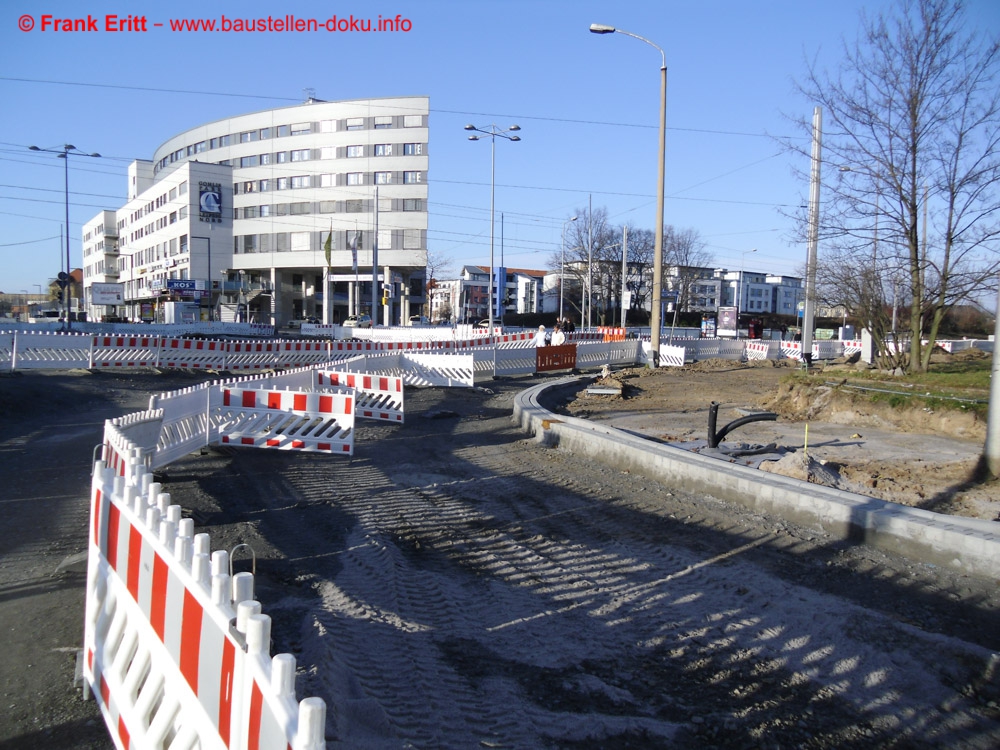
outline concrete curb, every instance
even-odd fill
[[[1000,578],[1000,524],[984,520],[938,514],[752,469],[639,438],[624,432],[581,419],[551,413],[538,402],[543,391],[576,388],[587,378],[577,376],[535,386],[519,393],[514,402],[513,419],[540,443],[572,452],[685,491],[705,493],[725,501],[734,502],[761,513],[783,518],[795,523],[820,528],[835,539],[868,544],[923,562],[954,568],[979,577]]]

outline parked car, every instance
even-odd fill
[[[343,326],[345,327],[372,328],[372,319],[370,315],[351,315],[344,321]]]
[[[318,324],[321,322],[319,318],[315,317],[310,317],[306,318],[302,318],[290,320],[287,325],[287,328],[292,329],[299,329],[303,323]]]
[[[429,320],[426,316],[418,315],[414,315],[409,318],[409,326],[420,325],[429,325]]]
[[[490,327],[490,319],[482,319],[474,325],[477,327],[486,328]],[[497,321],[494,321],[494,325],[495,325]]]

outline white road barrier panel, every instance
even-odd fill
[[[403,423],[405,412],[403,378],[396,376],[361,373],[330,371],[317,368],[314,373],[316,387],[321,388],[325,386],[340,386],[355,389],[356,399],[354,407],[355,417],[383,421]]]
[[[355,395],[353,389],[344,389],[339,392],[289,391],[244,388],[212,387],[208,404],[210,408],[209,442],[213,444],[353,455],[354,437],[354,409]]]
[[[120,477],[102,461],[97,461],[92,482],[90,535],[84,641],[84,677],[98,702],[115,746],[120,750],[194,748],[205,750],[249,750],[253,748],[324,750],[325,702],[315,697],[296,703],[294,687],[295,659],[290,655],[269,656],[270,620],[253,597],[252,575],[244,572],[230,578],[226,552],[210,553],[210,536],[193,533],[193,520],[182,518],[181,509],[137,462],[134,471]]]
[[[91,340],[90,358],[89,369],[109,367],[155,367],[158,363],[160,337],[140,336],[123,336],[93,336]]]

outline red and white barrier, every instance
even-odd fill
[[[177,338],[163,338],[161,348],[159,366],[175,369],[225,369],[226,341]]]
[[[109,367],[154,367],[158,365],[160,341],[160,337],[138,336],[93,336],[90,353],[90,369]]]
[[[253,598],[252,574],[228,575],[228,555],[223,551],[211,552],[208,534],[193,535],[193,520],[181,518],[181,510],[139,466],[122,477],[102,462],[96,462],[92,485],[90,539],[84,643],[84,675],[98,702],[115,746],[121,750],[136,748],[188,748],[246,750],[261,748],[321,750],[325,747],[325,703],[313,697],[296,704],[294,688],[295,660],[291,655],[269,656],[270,621]]]
[[[355,389],[356,399],[354,410],[355,417],[404,423],[404,392],[403,377],[347,372],[326,371],[317,369],[314,373],[316,386],[343,386]]]
[[[210,399],[211,422],[209,439],[211,443],[285,450],[300,450],[312,452],[334,452],[353,456],[354,434],[354,391],[349,389],[339,392],[284,391],[262,389],[221,387],[213,389]]]

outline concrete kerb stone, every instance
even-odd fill
[[[948,516],[839,490],[730,463],[640,438],[628,433],[582,419],[551,413],[539,401],[544,391],[548,397],[561,390],[578,389],[583,382],[594,378],[574,376],[535,386],[521,392],[514,400],[513,418],[523,430],[545,446],[563,449],[684,491],[705,493],[722,500],[737,503],[758,512],[821,530],[836,540],[869,544],[921,562],[950,567],[972,575],[995,578],[1000,577],[1000,526],[994,522],[957,516]]]

